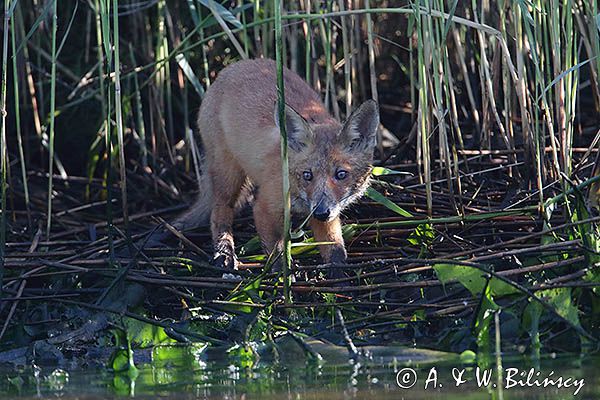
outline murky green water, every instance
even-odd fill
[[[104,369],[92,369],[63,371],[52,368],[25,368],[19,371],[11,369],[0,370],[0,399],[44,398],[91,399],[127,397],[149,398],[268,399],[448,399],[600,399],[600,356],[562,356],[554,358],[547,357],[535,363],[522,358],[504,359],[503,379],[499,380],[495,370],[480,370],[479,375],[485,382],[477,383],[477,367],[460,364],[457,360],[434,356],[423,358],[409,354],[408,358],[419,359],[416,363],[407,360],[407,353],[394,357],[394,349],[384,356],[374,354],[371,359],[357,363],[344,362],[296,362],[288,359],[276,364],[261,362],[250,368],[238,368],[228,364],[227,357],[210,361],[170,360],[166,362],[156,362],[139,368],[137,377],[130,377],[127,373],[116,374]],[[491,379],[486,383],[484,371],[492,372]],[[399,385],[410,386],[417,377],[413,387],[403,389]]]

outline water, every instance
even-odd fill
[[[98,368],[76,369],[65,371],[52,368],[26,367],[21,370],[7,369],[0,370],[0,399],[43,398],[88,399],[135,397],[140,398],[205,399],[306,399],[323,400],[346,399],[523,399],[529,400],[564,399],[600,399],[600,356],[568,356],[546,357],[535,362],[519,357],[504,358],[504,380],[498,381],[495,369],[478,371],[481,378],[483,371],[492,371],[492,378],[487,382],[477,383],[477,367],[462,364],[455,358],[425,351],[422,355],[411,350],[408,354],[394,347],[383,353],[374,352],[372,358],[358,363],[351,363],[339,357],[323,362],[301,360],[261,361],[250,367],[238,368],[230,364],[231,357],[214,355],[205,361],[193,351],[184,351],[189,356],[163,359],[155,353],[153,362],[139,367],[137,377],[126,373],[116,374],[106,369]],[[555,381],[546,388],[535,386],[537,381],[541,385],[549,375]],[[557,387],[560,376],[569,387]],[[410,386],[416,375],[418,381],[410,388],[403,389],[398,385]],[[526,380],[526,373],[532,374],[530,381]]]

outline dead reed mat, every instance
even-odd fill
[[[207,228],[173,233],[161,242],[148,242],[147,238],[186,205],[173,205],[167,196],[148,197],[144,192],[129,190],[131,242],[122,229],[122,216],[115,212],[112,246],[101,210],[107,203],[100,201],[82,204],[77,200],[86,189],[87,179],[56,177],[55,214],[51,240],[44,239],[42,226],[31,241],[27,229],[28,217],[26,212],[11,212],[1,307],[3,344],[8,348],[19,347],[18,331],[37,332],[31,339],[44,340],[44,332],[60,332],[71,351],[100,336],[115,322],[125,317],[160,327],[175,338],[224,344],[251,338],[239,333],[240,319],[248,332],[262,321],[273,327],[333,340],[345,329],[356,344],[416,343],[423,346],[457,350],[479,343],[473,338],[481,321],[481,310],[492,298],[496,310],[505,310],[501,319],[511,329],[523,322],[533,303],[540,306],[539,314],[552,323],[539,338],[545,348],[569,349],[559,337],[576,332],[583,340],[595,342],[597,338],[586,317],[584,297],[595,290],[599,282],[589,278],[597,253],[580,233],[594,228],[600,217],[593,215],[569,222],[562,202],[547,220],[540,214],[535,192],[518,185],[502,168],[473,172],[463,180],[463,196],[453,198],[435,183],[434,215],[427,217],[425,188],[408,175],[378,176],[372,186],[410,216],[399,216],[392,207],[365,199],[346,213],[345,228],[349,256],[344,279],[325,280],[326,265],[319,264],[315,249],[307,243],[296,248],[290,304],[283,301],[283,285],[277,274],[263,271],[264,261],[260,254],[248,209],[236,221],[235,230],[241,241],[242,264],[236,278],[223,276],[224,271],[210,265],[210,234]],[[44,173],[30,172],[31,221],[44,221]],[[511,343],[502,345],[508,350],[521,351],[532,346],[528,331],[513,330]],[[471,166],[480,161],[501,166],[511,161],[504,155],[470,155]],[[155,187],[153,175],[130,173],[130,186]],[[568,291],[572,303],[563,297],[560,303],[547,294],[557,290]],[[346,316],[344,328],[332,315],[337,308]],[[89,329],[81,329],[100,314],[104,322]],[[414,168],[407,164],[388,167],[406,172]],[[576,321],[569,313],[572,309],[584,311]],[[465,214],[456,215],[454,206],[459,204]],[[576,191],[583,191],[592,180],[587,180]],[[128,245],[134,248],[134,257],[128,256]],[[215,322],[219,316],[228,322]]]

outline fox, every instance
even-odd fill
[[[283,249],[283,184],[281,164],[281,140],[278,109],[278,98],[275,61],[268,59],[255,59],[235,62],[224,68],[206,91],[198,111],[197,127],[204,151],[200,181],[200,194],[189,208],[172,223],[177,229],[186,230],[210,222],[214,253],[213,264],[224,269],[236,270],[239,264],[236,258],[232,226],[235,213],[251,191],[254,224],[266,255]],[[347,256],[342,231],[340,213],[363,194],[369,185],[379,119],[378,104],[373,100],[368,100],[357,107],[342,124],[328,112],[318,93],[296,73],[284,67],[283,76],[285,95],[285,129],[287,133],[291,212],[308,220],[323,261],[331,265],[345,264]],[[340,275],[333,267],[328,272],[329,277]]]

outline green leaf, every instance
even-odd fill
[[[577,306],[572,301],[572,288],[557,288],[555,289],[549,289],[538,292],[538,296],[544,300],[552,306],[560,316],[564,318],[575,326],[580,326]]]
[[[196,7],[195,1],[193,0],[187,0],[188,7],[190,11],[190,14],[195,27],[200,25],[199,15],[199,12]]]
[[[137,377],[139,372],[133,361],[133,351],[131,345],[131,340],[128,334],[122,330],[114,328],[113,333],[115,337],[116,344],[118,348],[114,351],[109,362],[109,364],[115,372],[126,372],[129,377],[133,379]]]
[[[109,19],[110,7],[110,3],[102,1],[100,1],[101,9],[100,13],[101,17],[101,29],[102,39],[105,53],[109,64],[112,60],[112,48],[110,40],[110,23]]]
[[[143,322],[136,319],[128,318],[124,318],[123,322],[125,326],[127,338],[137,348],[146,348],[155,346],[161,344],[172,343],[176,343],[176,341],[168,336],[163,328],[158,326]]]
[[[259,290],[263,278],[261,274],[244,285],[230,295],[227,300],[233,302],[253,304],[257,304],[261,303],[263,292]],[[249,314],[254,311],[253,307],[240,305],[227,304],[224,308]]]
[[[424,224],[417,226],[414,230],[409,236],[407,240],[413,245],[418,246],[426,247],[430,246],[435,238],[435,233],[431,224]]]
[[[443,36],[442,36],[444,39],[447,38],[448,33],[450,28],[452,24],[453,17],[455,16],[455,13],[458,2],[458,0],[454,0],[454,1],[448,14],[449,16],[446,21],[445,23]]]
[[[531,1],[518,0],[517,2],[519,7],[521,8],[522,15],[524,16],[526,21],[528,22],[530,26],[535,26],[535,22],[529,10],[530,7],[534,7]]]
[[[242,245],[238,252],[240,256],[247,256],[257,252],[261,250],[261,242],[259,237],[258,236],[254,236]]]
[[[28,32],[15,51],[15,56],[21,51],[23,47],[27,45],[27,44],[42,22],[46,20],[51,10],[55,0],[47,2],[39,16],[33,24]],[[13,8],[18,2],[19,1],[14,1]]]
[[[567,75],[572,72],[580,68],[596,58],[598,56],[594,56],[578,63],[575,65],[562,72],[554,79],[552,81],[543,91],[537,99],[538,104],[542,97],[542,96],[546,94],[555,84],[561,80]]]
[[[248,262],[261,262],[266,260],[268,258],[263,254],[255,254],[261,251],[260,237],[254,236],[243,245],[241,247],[238,252],[241,260]],[[309,238],[300,243],[293,243],[291,247],[292,248],[291,253],[294,256],[305,254],[310,254],[316,252],[318,243],[314,242],[314,238]],[[342,227],[342,236],[346,242],[350,241],[356,233],[356,227],[352,224],[347,224]],[[301,237],[299,233],[297,238]]]
[[[374,176],[398,175],[412,175],[412,174],[408,172],[398,171],[390,169],[383,167],[373,167],[371,174]]]
[[[220,4],[212,0],[199,0],[201,4],[208,8],[210,10],[212,6],[216,12],[222,17],[224,21],[228,22],[237,28],[241,28],[243,27],[239,20],[236,19],[232,12]]]
[[[183,53],[180,53],[175,56],[175,58],[178,64],[184,73],[186,77],[190,82],[200,97],[203,98],[204,94],[204,89],[198,78],[193,71],[193,70]]]
[[[60,44],[57,49],[56,52],[56,58],[58,58],[67,39],[71,30],[72,25],[75,19],[78,8],[79,3],[75,3],[75,5],[74,10],[64,34]]]
[[[444,284],[457,280],[475,296],[479,295],[486,286],[486,280],[484,272],[476,268],[464,265],[444,264],[435,264],[433,267],[439,280]],[[496,278],[492,277],[489,284],[490,291],[493,296],[501,296],[519,293],[517,289],[503,281]]]
[[[367,197],[368,197],[380,204],[400,215],[406,217],[414,217],[410,213],[397,205],[385,197],[384,195],[372,188],[368,188],[366,192]]]

